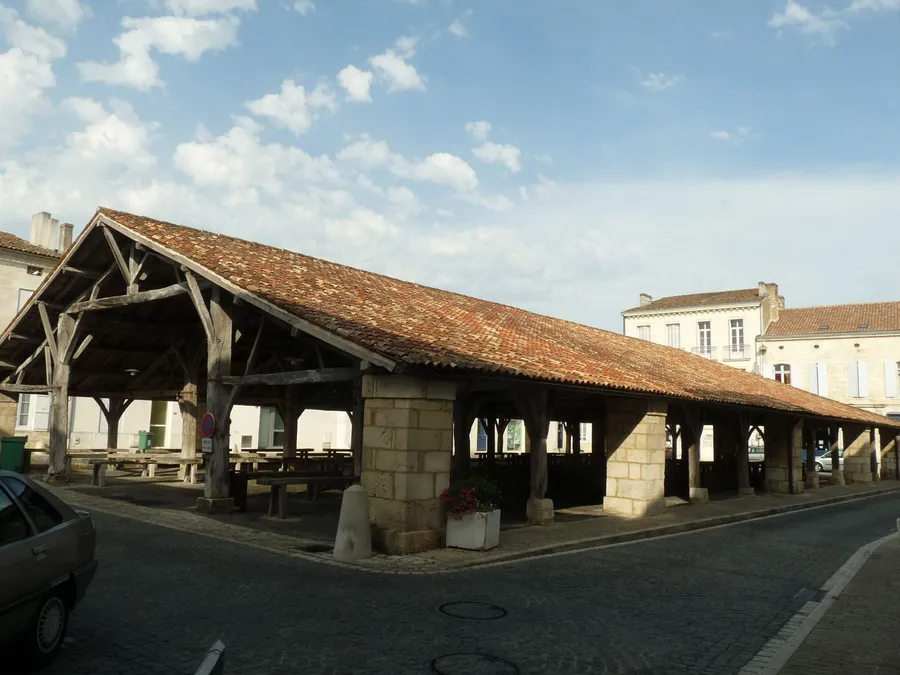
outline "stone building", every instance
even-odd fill
[[[297,452],[296,421],[305,410],[333,411],[352,416],[351,446],[357,475],[370,496],[370,516],[378,544],[389,552],[409,552],[440,546],[445,522],[439,495],[452,479],[471,472],[470,434],[475,419],[486,421],[488,475],[508,475],[528,522],[543,525],[554,520],[554,501],[569,497],[575,484],[585,485],[582,503],[599,504],[610,514],[637,518],[662,512],[669,492],[700,502],[708,496],[700,466],[699,438],[705,425],[716,429],[715,473],[730,478],[741,496],[758,489],[794,493],[817,487],[815,466],[801,467],[802,445],[809,434],[844,435],[848,481],[864,482],[876,479],[879,464],[896,466],[900,422],[678,350],[503,305],[355,269],[289,251],[101,207],[42,286],[0,336],[0,391],[51,394],[49,482],[66,481],[70,396],[107,398],[108,422],[114,430],[125,401],[179,401],[186,426],[196,425],[198,410],[210,411],[216,421],[205,461],[202,511],[230,511],[233,505],[228,474],[232,415],[235,406],[272,406],[284,411],[286,456]],[[591,426],[591,452],[550,457],[549,422]],[[496,444],[516,418],[523,421],[527,452],[503,462]],[[750,469],[748,439],[755,430],[765,432],[764,472]],[[678,436],[683,454],[679,471],[667,471],[666,433]],[[195,437],[182,437],[182,457],[196,459]]]

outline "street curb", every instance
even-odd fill
[[[824,507],[840,503],[880,496],[900,491],[900,485],[889,487],[857,494],[835,496],[805,504],[793,504],[756,510],[737,514],[718,516],[685,523],[679,523],[617,534],[586,538],[568,542],[543,546],[523,551],[497,556],[489,560],[475,561],[453,565],[451,569],[460,570],[502,563],[510,563],[525,559],[576,552],[680,534],[752,520],[786,514],[791,512]]]

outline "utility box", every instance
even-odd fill
[[[151,445],[151,436],[149,431],[138,431],[138,452],[145,452],[150,449]]]
[[[24,473],[26,468],[25,449],[25,445],[27,441],[27,437],[4,437],[0,439],[0,469],[12,471],[20,473]]]

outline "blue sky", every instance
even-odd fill
[[[634,305],[640,292],[662,295],[778,283],[790,306],[900,299],[890,252],[900,244],[900,78],[900,0],[841,0],[830,5],[815,1],[613,0],[314,0],[0,0],[0,188],[0,228],[26,235],[30,213],[45,209],[81,228],[100,204],[231,234],[619,331],[621,310]]]

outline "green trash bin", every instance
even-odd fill
[[[151,438],[150,432],[142,430],[138,432],[139,439],[138,440],[138,450],[142,452],[150,449],[151,445],[150,437]]]
[[[23,473],[25,468],[25,445],[28,437],[4,437],[0,439],[0,469]]]

